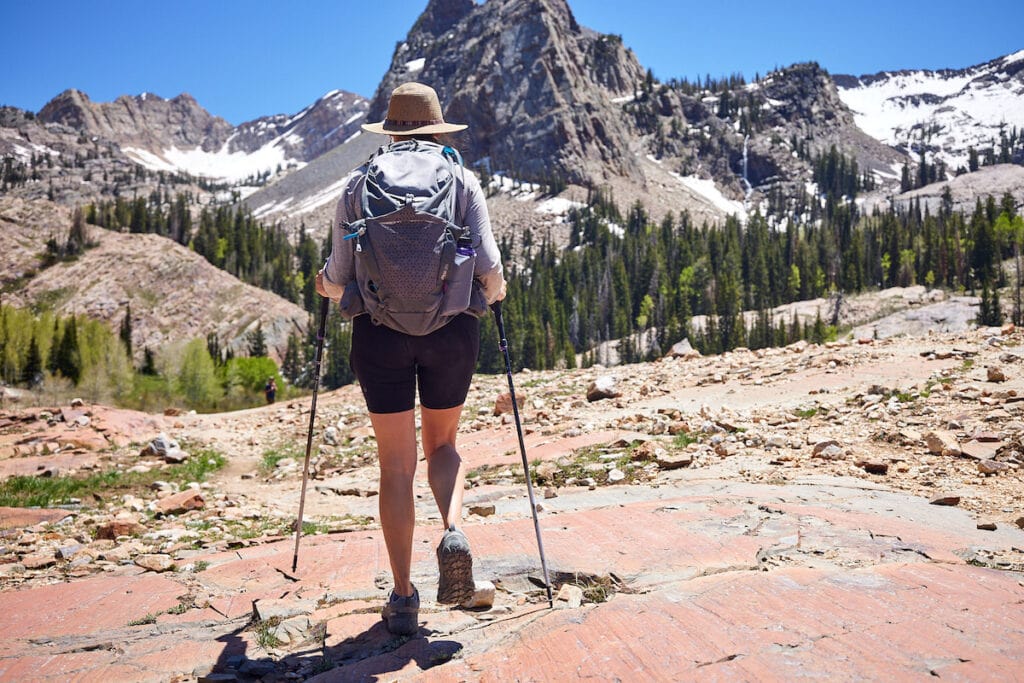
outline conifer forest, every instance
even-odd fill
[[[685,337],[703,354],[786,345],[800,339],[822,343],[844,332],[831,317],[810,322],[773,317],[770,310],[785,303],[822,297],[841,297],[875,289],[918,284],[981,296],[978,324],[995,325],[1007,318],[1021,325],[1021,259],[1024,225],[1011,197],[979,199],[972,212],[955,211],[949,196],[935,214],[916,204],[862,215],[854,198],[868,181],[857,173],[856,164],[834,150],[815,159],[815,181],[822,194],[787,199],[769,194],[767,216],[755,210],[744,222],[733,216],[718,226],[695,222],[686,212],[670,213],[656,222],[639,202],[622,215],[611,195],[594,189],[586,206],[570,211],[571,235],[569,245],[554,244],[545,236],[513,231],[500,240],[509,288],[503,308],[514,370],[569,368],[608,362],[602,344],[616,339],[619,363],[656,359]],[[191,197],[183,194],[92,203],[76,212],[66,240],[50,240],[50,259],[68,259],[89,247],[82,223],[116,231],[158,233],[187,246],[221,269],[303,306],[311,315],[307,339],[291,336],[279,369],[256,334],[243,358],[232,358],[216,337],[193,341],[172,365],[155,357],[153,349],[131,354],[131,309],[126,310],[118,333],[76,316],[63,319],[0,307],[0,380],[30,386],[46,381],[96,385],[96,392],[118,395],[123,402],[145,408],[166,400],[204,409],[222,409],[260,402],[262,381],[277,374],[293,392],[311,385],[317,303],[312,280],[331,248],[311,238],[303,225],[294,235],[259,222],[244,210],[226,206],[191,211]],[[322,386],[334,389],[355,380],[348,365],[349,325],[336,312],[329,317]],[[492,318],[483,319],[479,372],[500,373],[505,369]]]

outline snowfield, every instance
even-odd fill
[[[232,183],[239,182],[253,175],[269,171],[273,173],[279,165],[283,167],[289,166],[302,167],[305,163],[287,156],[284,149],[276,145],[282,138],[277,138],[252,153],[227,151],[228,142],[217,152],[208,152],[198,148],[183,151],[174,146],[158,155],[139,148],[127,147],[122,149],[127,156],[150,170],[173,172],[183,171],[194,176],[221,180]],[[299,142],[298,136],[294,136],[293,143]]]
[[[968,148],[972,146],[979,150],[998,145],[1000,126],[1024,128],[1024,83],[1019,76],[1010,77],[1002,70],[1008,65],[1024,58],[1024,50],[990,63],[955,72],[912,71],[888,74],[876,81],[847,88],[839,87],[840,98],[853,112],[857,125],[868,134],[886,144],[912,150],[921,139],[922,129],[932,127],[938,131],[929,142],[940,147],[939,157],[952,169],[967,165]]]
[[[742,202],[726,198],[717,187],[713,180],[700,178],[694,175],[684,176],[674,172],[670,174],[677,179],[689,190],[727,215],[735,215],[742,220],[746,220],[747,215]]]

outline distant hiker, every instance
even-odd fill
[[[274,377],[270,377],[265,385],[265,394],[268,405],[275,402],[276,393],[277,389],[276,382]]]
[[[315,279],[318,293],[339,301],[342,315],[353,322],[350,362],[362,390],[377,441],[380,472],[379,513],[395,585],[381,615],[391,633],[407,635],[418,631],[419,594],[410,577],[415,514],[413,483],[417,462],[415,406],[417,386],[421,410],[421,434],[429,481],[445,529],[437,551],[439,570],[438,602],[458,605],[473,596],[472,558],[468,541],[457,525],[461,522],[465,467],[455,445],[459,420],[475,367],[479,346],[479,320],[490,304],[505,297],[505,279],[483,192],[476,176],[463,168],[458,152],[439,141],[439,135],[463,130],[468,126],[445,122],[436,91],[424,84],[406,83],[393,90],[384,122],[362,125],[365,131],[390,135],[392,141],[351,174],[337,208],[331,255]]]

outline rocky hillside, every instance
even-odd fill
[[[1014,198],[1018,206],[1024,205],[1024,166],[1012,164],[998,164],[991,166],[981,167],[978,171],[957,176],[893,196],[872,193],[865,197],[864,208],[869,213],[875,205],[884,210],[893,199],[902,209],[919,203],[922,211],[926,209],[934,215],[942,208],[944,195],[948,193],[953,211],[973,212],[978,199],[991,195],[998,200],[1007,194]]]
[[[301,308],[269,292],[245,284],[170,239],[150,234],[124,234],[91,227],[89,235],[96,245],[74,260],[43,268],[44,243],[52,236],[61,241],[69,229],[70,211],[45,201],[28,202],[10,198],[0,200],[0,269],[10,293],[4,295],[4,303],[23,306],[46,305],[62,315],[85,314],[117,328],[130,304],[133,324],[133,347],[140,357],[146,346],[155,352],[171,344],[216,334],[223,348],[231,348],[238,352],[245,348],[246,334],[261,325],[271,355],[279,360],[285,353],[289,333],[304,333],[309,318]]]
[[[368,103],[363,97],[339,90],[332,91],[296,114],[263,117],[236,127],[208,112],[187,93],[168,100],[150,93],[120,97],[112,103],[93,102],[85,93],[71,89],[55,97],[36,115],[6,106],[0,114],[0,156],[25,166],[25,174],[33,182],[4,189],[20,196],[34,196],[49,190],[52,198],[67,203],[135,190],[149,191],[167,180],[201,195],[218,184],[258,184],[302,165],[339,145],[360,129]],[[74,194],[64,195],[63,186],[78,185]],[[195,187],[198,179],[205,179],[204,187]]]

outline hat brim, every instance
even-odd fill
[[[391,124],[386,121],[375,123],[362,124],[361,129],[367,132],[388,135],[438,134],[459,132],[468,128],[468,125],[464,124],[441,123],[418,126],[404,127]]]

